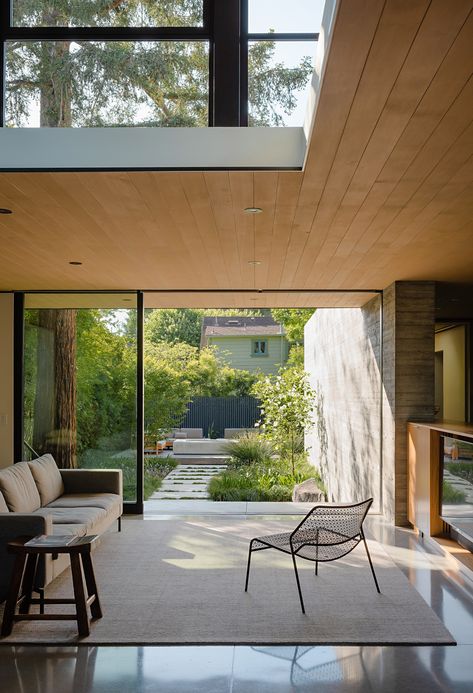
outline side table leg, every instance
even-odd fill
[[[15,612],[22,581],[24,567],[26,559],[26,553],[18,553],[15,560],[9,591],[5,606],[1,632],[1,636],[7,636],[11,634],[12,630]]]
[[[78,629],[79,634],[82,638],[88,636],[90,632],[85,596],[80,559],[78,554],[70,554],[71,569],[72,575],[75,603],[76,601],[76,609]]]
[[[21,596],[23,596],[23,600],[20,605],[19,610],[20,615],[29,613],[31,603],[32,593],[38,558],[38,554],[29,553],[26,558],[26,566],[25,568]]]
[[[99,598],[91,556],[88,552],[81,553],[84,572],[84,574],[89,597],[95,594],[95,599],[90,605],[92,616],[95,618],[102,618],[102,612]]]

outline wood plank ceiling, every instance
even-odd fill
[[[222,292],[220,305],[302,305],[319,305],[322,300],[310,290],[382,289],[395,280],[473,281],[473,4],[471,0],[341,0],[303,171],[2,173],[0,177],[0,206],[14,209],[14,215],[0,216],[0,289],[96,289],[255,290],[230,297]],[[183,298],[179,294],[150,298],[150,305],[209,305],[209,293]],[[361,305],[369,296],[331,293],[322,301],[326,305]],[[261,207],[264,213],[248,217],[242,211],[249,206]],[[257,289],[292,292],[263,297]],[[82,266],[69,266],[70,260],[82,261]]]

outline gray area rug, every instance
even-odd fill
[[[79,640],[74,621],[24,622],[15,624],[12,635],[0,640],[2,644],[195,644],[371,644],[455,644],[451,635],[377,542],[369,543],[382,594],[376,592],[364,550],[361,546],[342,560],[320,565],[319,576],[315,577],[312,563],[299,560],[301,582],[307,614],[301,613],[290,556],[271,550],[254,554],[248,594],[244,592],[248,540],[254,536],[292,529],[295,523],[287,520],[248,519],[232,520],[223,517],[189,521],[156,521],[124,520],[122,533],[107,533],[93,557],[104,617],[92,623],[90,636]],[[72,596],[70,573],[66,571],[47,588],[48,597]],[[70,607],[48,607],[68,611]]]

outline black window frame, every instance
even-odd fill
[[[0,127],[5,127],[5,99],[6,41],[22,41],[72,40],[89,41],[203,41],[209,44],[209,81],[208,126],[233,127],[248,127],[248,47],[250,42],[262,40],[281,41],[317,41],[320,33],[248,33],[248,0],[203,0],[203,25],[198,27],[19,27],[12,25],[13,0],[1,0],[0,5]]]

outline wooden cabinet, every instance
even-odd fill
[[[415,528],[429,536],[437,535],[442,532],[443,524],[440,515],[440,490],[441,486],[440,451],[440,435],[445,434],[453,437],[461,436],[473,439],[473,426],[466,424],[453,424],[446,422],[424,423],[413,423],[408,423],[408,478],[409,482],[408,499],[408,518]]]
[[[420,424],[408,423],[408,468],[409,486],[408,519],[418,530],[430,536],[440,533],[442,529],[442,522],[440,516],[440,481],[439,452],[440,432]]]

